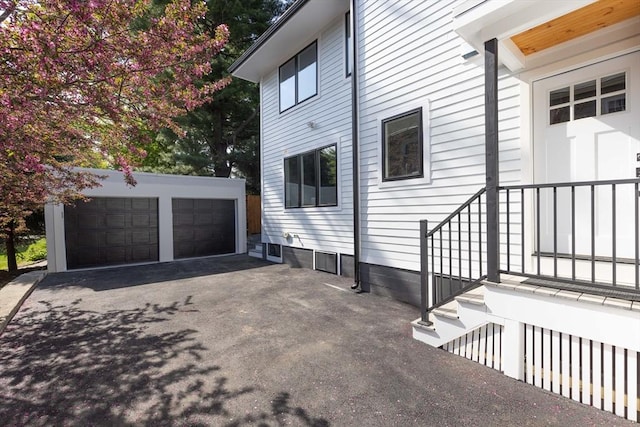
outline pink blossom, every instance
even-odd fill
[[[171,0],[163,17],[151,20],[148,30],[131,32],[129,24],[149,10],[150,0],[46,0],[0,0],[0,11],[12,11],[0,27],[0,163],[3,167],[0,189],[0,226],[10,220],[19,219],[29,209],[50,200],[65,202],[77,197],[82,189],[98,185],[97,177],[76,171],[75,166],[93,166],[107,162],[122,171],[126,182],[135,185],[131,174],[136,162],[147,154],[141,146],[148,138],[149,132],[165,126],[180,132],[173,118],[183,113],[185,107],[194,108],[209,100],[213,93],[229,83],[229,78],[203,87],[196,86],[198,78],[210,72],[210,59],[224,47],[229,37],[228,27],[221,25],[212,38],[195,29],[207,9],[203,1]]]

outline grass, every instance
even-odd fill
[[[4,245],[0,248],[0,289],[14,278],[30,270],[39,269],[39,267],[20,267],[46,258],[46,242],[45,238],[40,238],[36,240],[22,241],[17,243],[16,252],[17,250],[18,271],[10,273],[6,270],[8,270],[6,251]]]
[[[47,254],[46,249],[46,238],[41,238],[36,240],[18,242],[16,246],[17,260],[19,266],[28,264],[45,259]],[[0,270],[6,270],[8,269],[6,252],[4,246],[0,251]]]

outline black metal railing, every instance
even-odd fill
[[[427,219],[420,222],[421,250],[421,318],[423,322],[428,322],[428,312],[452,300],[458,295],[478,285],[486,276],[486,258],[483,254],[486,240],[486,213],[483,208],[483,201],[482,197],[485,193],[484,187],[429,232]]]
[[[623,266],[630,267],[632,278],[625,278],[625,287],[640,290],[639,245],[640,232],[639,191],[640,180],[636,179],[617,180],[502,186],[498,188],[500,204],[500,234],[502,242],[500,273],[540,277],[610,286],[621,285],[617,271]],[[596,271],[597,265],[606,266],[601,273]],[[577,272],[578,265],[583,268],[583,272]],[[533,260],[527,258],[528,253],[532,254]],[[514,251],[520,256],[514,258]],[[559,267],[563,260],[563,268]]]
[[[640,179],[498,186],[499,211],[497,227],[486,227],[486,188],[479,191],[430,231],[427,220],[420,221],[421,279],[421,320],[428,323],[428,313],[474,287],[487,277],[487,271],[494,267],[501,273],[576,283],[597,287],[622,287],[626,290],[640,292]],[[495,238],[499,248],[499,266],[487,266],[486,241]],[[623,281],[619,280],[618,272],[623,266],[627,271]],[[488,229],[497,229],[495,235],[487,234]]]

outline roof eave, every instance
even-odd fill
[[[276,33],[310,0],[298,0],[290,6],[276,22],[272,25],[257,39],[255,43],[248,48],[228,69],[229,72],[235,75],[236,71],[243,65]],[[254,82],[258,82],[258,79],[253,80],[242,76],[238,76]]]

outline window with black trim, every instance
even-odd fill
[[[351,69],[352,63],[351,59],[352,55],[352,40],[351,29],[350,12],[347,12],[345,16],[345,60],[346,76],[351,76]]]
[[[422,107],[387,119],[382,121],[382,151],[383,181],[389,181],[424,177],[423,150]]]
[[[279,69],[279,79],[280,113],[318,94],[317,93],[317,40],[308,46],[284,64]]]
[[[290,157],[284,159],[285,183],[285,208],[291,208],[328,206],[337,206],[337,155],[336,144],[325,147]]]

